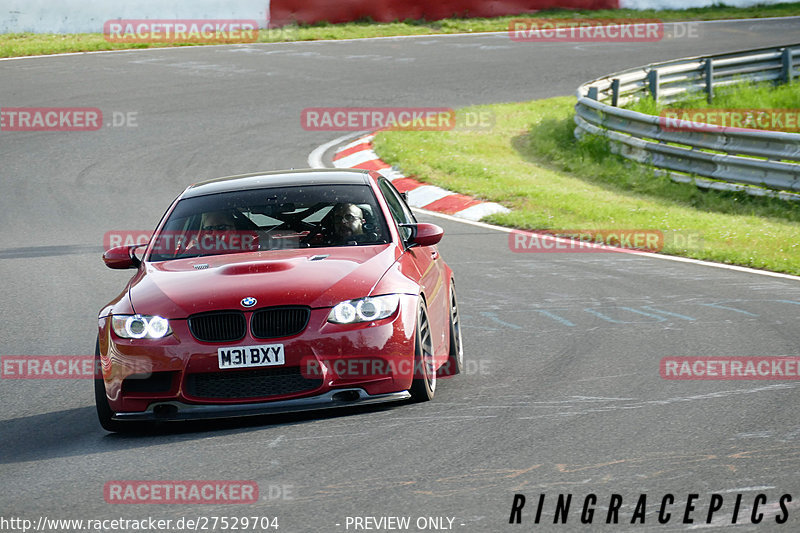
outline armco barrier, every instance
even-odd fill
[[[674,131],[664,127],[663,118],[618,108],[650,94],[660,102],[676,102],[689,92],[704,91],[711,100],[715,88],[746,80],[759,81],[789,82],[798,76],[798,61],[800,45],[788,45],[783,47],[753,50],[744,52],[698,57],[658,63],[617,73],[583,84],[578,88],[575,120],[577,137],[586,133],[604,135],[610,139],[613,149],[625,157],[663,169],[685,174],[672,176],[679,181],[692,181],[687,175],[696,175],[729,183],[789,191],[800,191],[800,133],[791,133],[697,126]],[[698,179],[698,185],[713,186],[714,182]]]
[[[332,23],[348,22],[368,18],[378,22],[386,22],[423,19],[430,20],[437,20],[450,17],[492,17],[525,13],[554,8],[579,9],[615,9],[619,7],[619,0],[444,0],[438,1],[420,0],[272,0],[270,5],[271,19],[270,26],[280,26],[294,22],[311,23],[326,21]]]

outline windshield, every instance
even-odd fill
[[[332,246],[352,246],[382,244],[389,242],[389,232],[372,190],[367,185],[312,185],[235,191],[184,199],[178,202],[154,240],[148,261],[156,261],[230,253]]]

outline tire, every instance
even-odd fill
[[[421,301],[418,311],[417,320],[417,326],[415,332],[415,346],[414,377],[410,391],[412,401],[419,402],[430,401],[434,396],[436,385],[436,375],[430,325],[424,301]]]
[[[439,376],[450,376],[460,374],[464,368],[463,342],[461,334],[461,326],[459,313],[454,284],[451,281],[450,298],[450,329],[449,333],[450,337],[450,343],[449,357],[447,361],[440,370]]]
[[[102,377],[94,377],[94,387],[96,410],[100,424],[105,431],[122,433],[134,429],[132,425],[112,419],[114,413],[111,409],[107,399],[104,381]],[[100,372],[100,361],[99,338],[98,339],[95,352],[95,373]]]

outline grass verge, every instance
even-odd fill
[[[800,111],[800,87],[799,83],[776,85],[770,82],[744,82],[715,89],[712,102],[708,102],[704,92],[688,94],[684,100],[670,104],[657,103],[650,95],[624,107],[631,110],[647,114],[658,115],[666,109],[672,110],[697,109],[732,110],[750,110],[754,113],[762,111],[766,120],[755,120],[742,117],[740,123],[733,125],[750,128],[798,132],[800,128],[797,118]],[[731,116],[723,117],[717,114],[701,114],[700,118],[711,120],[717,125],[730,125]],[[773,115],[780,120],[776,125],[768,118]],[[726,122],[722,122],[724,118],[728,118]]]
[[[604,19],[639,18],[660,19],[664,22],[776,17],[800,15],[800,2],[783,4],[763,5],[739,8],[722,5],[681,10],[634,10],[628,9],[591,11],[587,10],[546,10],[531,14],[491,18],[477,18],[469,19],[453,18],[436,21],[412,20],[390,23],[376,23],[365,21],[342,24],[331,24],[297,25],[259,32],[258,42],[284,42],[329,39],[341,39],[409,35],[430,35],[498,31],[507,31],[511,20],[518,18],[579,18]],[[176,46],[172,44],[158,43],[121,44],[107,42],[102,33],[78,34],[47,34],[18,33],[0,35],[0,57],[16,57],[33,55]],[[190,43],[178,46],[192,46]]]
[[[663,253],[800,275],[800,205],[775,199],[754,197],[747,194],[704,190],[654,175],[651,170],[610,153],[604,138],[588,138],[578,142],[573,136],[574,97],[561,97],[524,103],[492,105],[461,109],[459,115],[484,112],[493,115],[496,124],[488,131],[457,129],[446,132],[405,131],[381,132],[374,141],[375,149],[385,162],[399,166],[406,175],[455,191],[506,205],[513,212],[489,216],[488,221],[501,225],[525,229],[629,229],[662,231],[665,236]]]

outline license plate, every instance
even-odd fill
[[[218,360],[220,369],[257,367],[282,365],[285,364],[284,344],[271,344],[265,345],[218,348]]]

